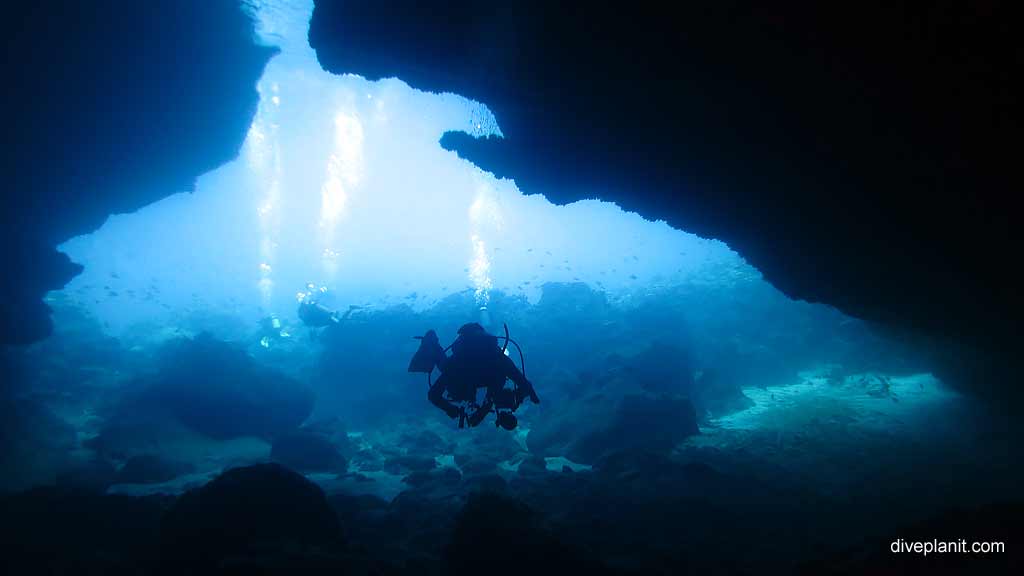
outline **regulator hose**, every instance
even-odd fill
[[[526,377],[525,359],[520,345],[514,340],[510,338],[509,331],[506,323],[503,323],[505,333],[504,337],[506,341],[502,349],[503,354],[504,354],[509,343],[513,344],[516,347],[520,357],[520,365],[524,378]]]

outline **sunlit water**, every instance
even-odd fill
[[[92,310],[111,334],[129,338],[129,330],[143,322],[168,332],[200,315],[224,315],[248,326],[269,315],[294,319],[298,293],[326,289],[324,299],[331,307],[409,305],[419,310],[454,292],[473,289],[479,306],[486,306],[491,290],[525,294],[535,302],[543,282],[584,281],[622,301],[656,287],[688,282],[722,284],[761,281],[758,273],[721,242],[702,239],[595,200],[554,207],[540,195],[524,196],[510,180],[498,180],[438,146],[438,140],[445,131],[460,130],[479,136],[500,133],[499,123],[484,106],[455,95],[420,92],[395,79],[371,82],[354,75],[336,76],[322,70],[306,41],[311,2],[251,2],[262,42],[281,48],[258,84],[260,103],[238,158],[199,178],[194,192],[174,195],[132,214],[113,216],[95,233],[70,240],[59,247],[86,270],[66,287],[64,296]]]

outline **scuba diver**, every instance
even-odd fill
[[[355,311],[361,308],[361,306],[355,305],[351,305],[345,313],[340,315],[337,311],[332,310],[319,303],[310,294],[300,299],[297,314],[301,321],[307,326],[311,328],[320,328],[335,324],[340,324],[350,316]]]
[[[317,288],[312,284],[307,285],[308,292],[299,292],[298,297],[299,302],[297,313],[299,318],[309,329],[310,340],[316,340],[322,335],[323,329],[336,324],[341,324],[346,320],[357,310],[363,306],[352,305],[342,314],[325,306],[319,302],[316,295],[326,293],[326,288]]]
[[[509,337],[507,325],[503,338],[489,334],[479,323],[467,323],[458,330],[458,337],[449,347],[453,355],[447,356],[447,349],[442,349],[433,329],[420,338],[421,343],[408,368],[408,372],[423,372],[428,374],[428,400],[453,419],[458,418],[460,429],[467,423],[474,428],[492,411],[496,414],[496,425],[512,431],[519,425],[514,412],[527,397],[536,405],[540,402],[532,384],[521,371],[506,353],[509,342],[519,350],[521,364],[523,364],[522,352],[517,343]],[[486,388],[486,394],[482,405],[476,405],[478,388]],[[435,367],[442,373],[436,382],[430,383],[430,375]],[[506,380],[512,381],[513,389],[506,388]],[[504,346],[498,346],[499,337],[504,339]]]
[[[299,304],[297,315],[303,323],[311,328],[318,328],[327,326],[340,322],[336,312],[329,309],[311,298],[305,298]]]
[[[259,329],[257,333],[259,337],[259,344],[264,348],[268,348],[292,336],[276,315],[272,314],[261,319],[259,323]]]

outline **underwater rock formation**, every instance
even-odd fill
[[[171,573],[202,573],[232,569],[236,574],[263,570],[297,573],[329,567],[344,568],[342,561],[325,553],[323,549],[339,545],[342,537],[341,527],[322,490],[299,474],[276,464],[261,464],[228,470],[206,485],[182,495],[162,518],[160,529],[161,560]]]
[[[570,446],[566,455],[570,460],[590,464],[605,454],[631,448],[642,448],[657,452],[668,452],[678,443],[688,437],[699,433],[696,416],[692,403],[684,398],[664,396],[656,397],[630,395],[622,398],[614,415],[608,422],[602,423],[594,430],[576,439]]]
[[[0,384],[0,470],[5,471],[0,480],[0,490],[21,488],[46,481],[60,466],[60,462],[73,447],[75,433],[72,427],[58,418],[42,404],[34,400],[15,397],[8,381]]]
[[[160,415],[168,415],[195,431],[213,438],[252,436],[270,439],[297,429],[312,411],[314,400],[312,391],[301,383],[271,369],[259,365],[242,350],[202,333],[194,339],[185,338],[167,343],[159,355],[157,375],[150,381],[143,382],[139,393],[127,399],[107,428],[113,433],[120,422],[144,420]]]
[[[141,377],[130,383],[116,399],[95,436],[87,438],[82,444],[104,459],[127,460],[134,456],[159,452],[169,444],[182,441],[219,440],[253,437],[268,441],[295,432],[311,413],[315,396],[309,387],[272,369],[260,365],[243,351],[231,344],[201,334],[195,338],[184,338],[168,342],[155,356],[155,374]]]
[[[691,357],[692,353],[684,348],[656,341],[635,356],[619,360],[617,368],[625,371],[629,378],[636,381],[647,393],[656,394],[683,395],[691,401],[698,414],[702,415],[708,412],[719,414],[731,412],[750,405],[750,400],[743,395],[739,381],[719,376],[730,368],[728,362],[721,362],[713,368],[698,370]]]
[[[183,339],[169,343],[161,354],[160,369],[153,391],[155,398],[182,422],[197,431],[215,438],[251,435],[269,438],[298,427],[311,413],[314,401],[313,393],[301,383],[274,370],[257,364],[244,351],[202,333],[194,339]]]
[[[699,433],[696,413],[689,399],[675,396],[655,396],[629,393],[621,398],[609,397],[607,391],[577,402],[558,411],[546,413],[529,432],[527,442],[532,452],[546,456],[564,456],[575,462],[590,464],[607,454],[626,449],[639,448],[657,452],[668,453],[685,438]]]
[[[252,118],[258,98],[255,85],[274,49],[255,45],[252,23],[235,0],[214,0],[201,2],[100,0],[87,3],[11,3],[5,15],[13,31],[4,43],[6,88],[0,96],[3,110],[16,110],[3,134],[1,167],[8,180],[0,200],[0,256],[13,273],[0,276],[0,344],[24,344],[43,338],[50,333],[49,309],[40,299],[46,291],[60,288],[81,269],[54,248],[69,237],[93,231],[111,214],[129,212],[176,192],[190,190],[197,176],[236,156]]]
[[[0,555],[0,574],[138,574],[155,573],[158,567],[159,520],[168,504],[168,499],[160,497],[141,498],[118,495],[104,495],[73,489],[46,487],[15,494],[0,496],[0,540],[4,545],[4,554]]]
[[[318,489],[300,476],[271,464],[235,470],[180,498],[109,496],[46,487],[0,497],[0,537],[6,546],[0,568],[6,574],[67,573],[108,574],[190,573],[295,574],[581,573],[618,574],[683,573],[849,574],[907,572],[993,574],[1018,574],[1019,561],[1009,548],[1005,554],[892,555],[889,544],[897,537],[913,541],[952,540],[1017,542],[1024,510],[1018,502],[999,502],[984,506],[943,506],[919,519],[897,521],[879,512],[877,495],[822,497],[740,472],[749,462],[708,464],[700,459],[682,461],[638,449],[605,456],[590,474],[554,474],[505,487],[498,476],[484,492],[453,496],[430,488],[409,490],[390,502],[373,496],[338,493],[326,497],[330,520]]]

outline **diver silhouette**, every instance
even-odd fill
[[[355,311],[361,307],[353,304],[344,314],[339,315],[339,313],[328,308],[310,297],[308,297],[299,302],[297,314],[301,321],[307,326],[311,328],[320,328],[335,324],[339,324],[348,318]]]
[[[275,314],[271,314],[259,320],[259,328],[257,332],[258,342],[262,347],[268,348],[292,336],[289,331]]]
[[[310,292],[300,295],[297,314],[302,323],[309,328],[309,337],[311,341],[317,340],[326,328],[333,325],[341,325],[357,310],[363,307],[356,305],[351,305],[344,313],[340,313],[325,306],[317,300],[315,291],[311,288]],[[320,289],[321,294],[325,289]]]
[[[420,338],[421,343],[408,368],[409,372],[423,372],[428,374],[428,400],[453,419],[458,418],[460,429],[467,423],[474,428],[492,411],[497,415],[495,425],[513,431],[519,424],[514,412],[527,397],[536,405],[540,401],[531,383],[520,369],[506,353],[509,342],[520,348],[509,336],[507,326],[503,338],[490,334],[478,323],[467,323],[458,330],[458,337],[449,347],[453,355],[447,356],[447,349],[442,349],[433,329]],[[486,394],[482,404],[476,405],[478,388],[486,388]],[[442,373],[437,380],[430,385],[430,375],[435,367]],[[506,380],[513,383],[513,389],[506,388]],[[503,347],[497,344],[500,338],[505,340]],[[523,362],[522,351],[519,349],[521,365]]]

